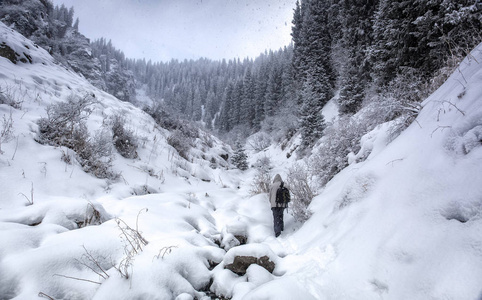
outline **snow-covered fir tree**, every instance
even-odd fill
[[[243,171],[248,169],[249,167],[247,159],[247,155],[244,148],[242,144],[238,141],[235,146],[235,151],[231,159],[232,162],[235,167]]]

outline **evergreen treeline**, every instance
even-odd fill
[[[464,56],[481,41],[481,2],[469,0],[299,0],[294,10],[292,32],[293,44],[277,51],[266,52],[254,59],[213,61],[205,59],[153,63],[149,61],[128,59],[106,39],[90,42],[78,32],[78,21],[73,21],[74,11],[63,6],[54,7],[50,0],[3,0],[0,4],[0,19],[47,49],[64,64],[81,73],[95,85],[113,94],[122,100],[135,102],[136,89],[145,87],[148,94],[160,105],[179,116],[202,124],[221,133],[244,136],[260,130],[271,132],[281,131],[285,137],[297,131],[302,134],[302,148],[310,148],[324,134],[325,122],[320,109],[339,91],[338,102],[341,114],[349,116],[354,114],[378,95],[390,93],[414,102],[420,101],[422,87],[430,84],[434,76],[439,76],[447,66]],[[386,113],[388,119],[397,117],[397,113]]]
[[[149,95],[189,120],[202,122],[208,128],[245,135],[264,128],[278,130],[272,123],[272,118],[287,113],[297,118],[304,148],[311,147],[322,135],[326,124],[320,110],[333,97],[335,90],[339,91],[338,102],[341,114],[352,115],[374,96],[395,89],[407,89],[397,94],[404,95],[412,101],[420,101],[423,93],[413,91],[427,88],[432,79],[453,60],[460,59],[481,41],[481,3],[467,0],[452,1],[448,0],[396,0],[306,0],[297,2],[294,11],[292,33],[293,45],[280,50],[267,52],[254,59],[219,61],[204,59],[163,63],[127,60],[123,65],[133,72],[138,84],[145,84]]]
[[[292,53],[292,46],[280,50],[267,52],[254,59],[213,61],[206,59],[192,60],[180,62],[176,60],[166,63],[153,63],[142,60],[126,60],[126,65],[128,69],[132,70],[139,83],[146,86],[148,95],[167,106],[171,110],[183,117],[196,122],[202,122],[206,128],[218,130],[225,133],[235,129],[241,134],[246,135],[260,129],[262,122],[268,117],[278,114],[282,108],[293,98]]]
[[[482,20],[481,15],[482,4],[477,1],[461,0],[453,1],[445,0],[305,0],[296,2],[292,34],[294,45],[293,67],[298,95],[300,99],[300,119],[304,145],[309,146],[321,136],[324,120],[319,111],[333,95],[334,90],[339,90],[339,101],[340,113],[349,115],[357,112],[370,97],[369,92],[380,93],[395,86],[402,88],[398,82],[403,79],[419,83],[419,87],[428,84],[435,74],[446,66],[452,58],[462,58],[481,41]]]

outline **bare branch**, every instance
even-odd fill
[[[405,158],[399,158],[401,159],[396,159],[391,161],[386,164],[386,165],[391,164],[392,164],[392,168],[394,163],[394,162],[401,161],[405,160],[403,159]]]
[[[12,158],[11,157],[12,161],[13,161],[15,157],[18,147],[19,136],[17,136],[16,140],[16,144],[14,152]]]
[[[93,268],[82,262],[81,263],[85,266],[87,267],[100,276],[105,279],[109,278],[109,276],[106,272],[100,265],[98,261],[93,256],[86,248],[84,245],[82,247],[84,248],[85,252],[84,256],[86,256],[88,260],[94,264],[104,275],[100,274],[100,272],[95,271]]]
[[[443,130],[449,128],[453,128],[450,126],[438,126],[437,128],[433,130],[430,136],[433,137],[433,135],[437,130],[441,129],[443,132]]]
[[[28,205],[33,205],[34,203],[34,193],[33,182],[31,182],[31,196],[30,200],[25,194],[21,193],[17,194],[20,195],[21,195],[25,197],[28,202]]]
[[[99,285],[102,283],[86,279],[79,278],[63,275],[59,274],[55,274],[52,276],[56,276],[63,277],[69,279],[77,280],[82,281],[88,282],[96,284],[100,284]]]
[[[51,300],[55,300],[54,298],[42,292],[39,292],[38,295],[38,297],[42,297],[47,298]]]
[[[443,101],[443,103],[447,103],[455,108],[464,116],[465,116],[465,112],[464,112],[457,107],[457,106],[449,101]]]
[[[170,254],[171,253],[173,248],[178,248],[178,246],[167,246],[169,247],[164,247],[160,249],[158,254],[153,257],[153,259],[154,261],[154,258],[159,259],[159,258],[163,259],[166,254]]]

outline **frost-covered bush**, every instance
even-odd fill
[[[231,144],[235,144],[237,141],[242,140],[246,140],[246,139],[252,132],[250,128],[248,126],[244,125],[236,125],[228,132],[219,132],[219,137],[224,141],[227,143]]]
[[[13,137],[13,123],[12,114],[11,111],[8,117],[4,115],[3,114],[3,119],[1,123],[0,130],[0,154],[4,154],[1,148],[3,142],[4,143],[9,141],[14,138]]]
[[[76,158],[85,171],[94,175],[99,178],[114,178],[117,176],[110,170],[112,163],[112,138],[105,130],[97,133],[92,137],[89,133],[86,125],[86,121],[92,111],[91,107],[94,103],[94,98],[89,95],[82,97],[72,95],[66,101],[47,106],[47,117],[40,118],[37,122],[39,131],[36,140],[40,143],[55,146],[63,146],[72,149],[76,154]]]
[[[313,155],[310,158],[309,164],[311,167],[310,171],[318,180],[320,185],[324,185],[335,175],[348,165],[348,160],[347,155],[352,152],[357,153],[360,148],[359,142],[361,137],[366,133],[366,124],[355,119],[346,116],[340,118],[340,120],[332,126],[325,128],[324,138],[321,141],[320,145]]]
[[[113,159],[112,137],[107,130],[100,130],[93,137],[89,137],[83,149],[77,152],[79,161],[85,171],[94,175],[99,178],[117,179],[118,175],[111,170]]]
[[[277,142],[282,142],[283,140],[287,140],[291,139],[298,130],[299,125],[299,121],[298,117],[294,114],[298,109],[294,107],[285,107],[277,115],[267,117],[261,124],[261,131],[267,133],[271,136],[269,141],[273,140]]]
[[[416,71],[410,68],[406,68],[406,71],[394,78],[382,92],[371,98],[364,103],[364,107],[355,115],[350,117],[346,116],[341,117],[334,125],[325,129],[324,134],[319,147],[312,157],[310,162],[312,174],[318,177],[320,185],[325,184],[336,174],[348,165],[347,155],[352,152],[357,153],[360,148],[360,140],[363,135],[367,133],[378,125],[391,121],[389,130],[390,132],[389,141],[394,139],[415,120],[421,108],[420,101],[426,96],[426,88],[421,84]]]
[[[405,68],[404,72],[393,79],[383,91],[370,99],[363,110],[363,122],[371,129],[380,124],[390,121],[395,120],[392,124],[390,138],[392,141],[396,137],[415,120],[421,108],[420,102],[428,96],[428,88],[424,86],[417,71],[412,68]]]
[[[305,167],[300,164],[295,164],[288,170],[287,179],[287,185],[292,195],[292,204],[291,206],[294,218],[298,221],[304,222],[313,214],[309,211],[308,207],[315,195],[313,184],[311,177],[306,167]]]
[[[113,143],[119,154],[126,158],[137,158],[137,151],[138,143],[137,139],[134,135],[133,131],[126,128],[125,119],[119,115],[115,115],[113,119],[112,125]]]
[[[23,88],[18,89],[11,87],[13,86],[5,85],[0,85],[0,104],[5,104],[10,106],[16,109],[21,109],[24,101],[25,96],[26,98],[27,91],[22,89]]]
[[[156,105],[156,106],[144,108],[144,111],[153,117],[157,124],[171,132],[171,133],[166,142],[176,149],[181,157],[188,159],[188,154],[190,150],[194,145],[195,140],[202,137],[201,136],[199,129],[187,121],[181,120],[175,117],[177,115],[162,105]]]
[[[189,159],[188,154],[191,148],[192,140],[188,137],[182,132],[178,130],[175,130],[167,139],[167,143],[173,147],[177,151],[180,156],[187,160]]]
[[[248,138],[247,143],[247,144],[253,151],[258,152],[262,151],[270,146],[272,141],[270,135],[265,132],[260,131],[260,132],[254,134]]]
[[[144,108],[144,111],[153,117],[157,124],[166,129],[170,131],[176,130],[186,137],[193,139],[200,138],[200,133],[198,128],[187,121],[181,119],[177,117],[177,114],[171,111],[164,106],[159,104],[159,105]]]
[[[123,219],[117,218],[115,220],[121,233],[121,237],[124,243],[124,251],[125,255],[121,261],[114,268],[118,271],[122,278],[128,279],[132,276],[133,268],[133,262],[136,256],[143,251],[148,242],[139,230],[137,226],[140,213],[144,211],[148,212],[147,208],[140,211],[137,216],[136,225],[135,229],[129,226]]]
[[[43,117],[38,120],[39,131],[38,140],[42,143],[46,143],[58,146],[65,146],[74,149],[76,144],[84,143],[88,136],[88,132],[85,123],[92,111],[91,107],[95,100],[89,95],[82,97],[71,95],[66,102],[62,102],[48,106],[46,110],[47,114],[47,117]]]
[[[251,193],[253,194],[268,193],[271,182],[271,168],[272,170],[271,159],[265,156],[256,161],[254,166],[256,169],[256,173],[252,183]]]

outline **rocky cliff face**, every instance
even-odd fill
[[[92,47],[89,39],[80,33],[67,21],[63,20],[49,0],[5,0],[0,3],[0,21],[24,35],[46,50],[59,62],[69,69],[82,75],[95,86],[116,96],[123,101],[135,101],[135,80],[133,74],[121,68],[116,59],[112,58],[110,70],[103,70],[99,59],[92,55]],[[19,57],[9,55],[15,60],[19,60]],[[6,56],[9,49],[2,49]]]

